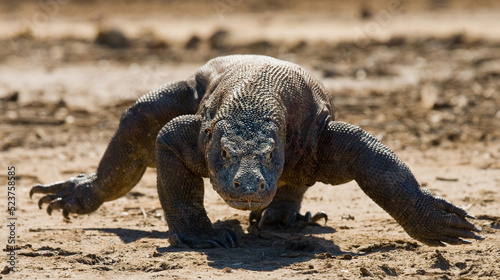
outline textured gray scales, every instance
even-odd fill
[[[289,225],[302,220],[308,222],[327,217],[320,213],[313,217],[299,214],[302,198],[307,188],[318,182],[336,185],[355,180],[364,192],[394,218],[411,237],[429,245],[459,244],[468,243],[467,239],[482,239],[473,232],[481,230],[465,219],[471,217],[463,210],[421,188],[408,167],[389,149],[359,127],[334,119],[334,108],[322,83],[303,68],[295,64],[264,56],[248,55],[236,55],[212,59],[187,80],[168,84],[143,96],[123,113],[120,124],[94,174],[84,175],[54,184],[33,186],[30,194],[39,193],[46,194],[39,201],[39,206],[48,203],[47,213],[61,209],[66,219],[70,213],[83,214],[93,212],[104,202],[116,199],[131,190],[141,178],[147,167],[156,167],[158,192],[168,225],[171,243],[185,243],[192,247],[237,246],[237,237],[232,231],[213,227],[203,205],[204,189],[202,177],[209,177],[214,188],[228,205],[238,209],[251,210],[250,219],[257,221],[259,226],[275,223]]]

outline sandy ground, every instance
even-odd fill
[[[271,1],[265,4],[255,1],[181,1],[140,3],[130,0],[124,4],[58,0],[43,2],[18,1],[0,4],[0,159],[2,164],[0,202],[8,207],[8,166],[16,167],[16,227],[12,236],[8,211],[1,215],[0,240],[7,247],[10,236],[16,240],[16,272],[9,272],[7,250],[0,255],[0,277],[7,279],[152,279],[356,279],[360,278],[443,279],[500,279],[500,28],[500,10],[494,1],[485,1],[479,6],[476,1],[388,1],[336,3],[316,0],[314,5],[305,5],[300,1]],[[185,78],[211,57],[234,53],[254,53],[270,55],[304,65],[324,81],[337,107],[337,119],[360,125],[393,149],[411,168],[422,185],[474,214],[485,240],[466,245],[437,248],[425,246],[410,238],[392,218],[366,196],[354,182],[339,186],[315,185],[306,194],[302,211],[325,211],[329,216],[328,223],[304,228],[260,231],[248,224],[248,213],[231,208],[206,184],[206,206],[210,219],[217,225],[233,229],[240,238],[240,248],[196,250],[168,245],[167,232],[155,186],[155,169],[148,170],[140,183],[127,195],[102,206],[94,213],[64,222],[59,212],[49,216],[37,207],[37,196],[29,200],[29,190],[33,184],[59,181],[81,173],[94,172],[124,109],[145,92],[164,83]],[[106,31],[117,26],[124,37]]]

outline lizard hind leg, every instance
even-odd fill
[[[262,210],[255,210],[250,213],[249,219],[251,224],[256,225],[259,229],[276,226],[283,228],[298,227],[300,228],[311,225],[317,225],[317,222],[324,218],[326,224],[328,217],[326,213],[321,211],[313,215],[308,211],[304,215],[300,214],[301,202],[304,194],[308,187],[302,186],[297,186],[285,185],[277,189],[277,193],[270,205],[266,208]]]

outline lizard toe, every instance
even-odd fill
[[[37,184],[32,187],[30,191],[30,199],[32,198],[33,194],[37,193],[46,194],[56,193],[61,191],[69,187],[72,183],[67,181],[65,182],[60,182],[52,184],[47,185]]]
[[[455,206],[441,197],[437,197],[426,191],[423,197],[418,201],[419,206],[406,213],[403,217],[403,226],[410,236],[430,246],[442,246],[445,244],[453,245],[468,244],[473,240],[481,240],[484,238],[474,233],[482,230],[467,219],[474,219],[463,209]]]
[[[423,243],[429,246],[440,247],[445,247],[446,245],[446,244],[439,240],[435,239],[432,239],[420,238],[416,240],[418,240]]]
[[[447,236],[443,236],[442,238],[441,236],[441,241],[448,244],[453,245],[469,244],[473,242],[472,241],[464,240],[460,238],[456,237]]]
[[[285,208],[282,207],[278,208],[269,208],[262,210],[252,211],[249,216],[250,224],[254,225],[256,224],[258,229],[261,229],[267,226],[277,226],[281,228],[291,228],[296,227],[300,228],[308,226],[314,226],[319,225],[316,223],[322,219],[326,220],[325,221],[325,225],[328,220],[328,216],[325,212],[321,211],[313,215],[309,212],[307,212],[303,215],[296,211],[290,211]]]
[[[48,204],[55,200],[59,198],[59,196],[55,195],[47,195],[38,200],[38,205],[39,209],[41,209],[43,208],[43,204]]]
[[[276,212],[270,209],[263,212],[265,213],[262,216],[262,217],[258,223],[257,228],[261,229],[265,227],[265,225],[270,225],[278,223],[280,223],[280,218],[278,217]]]
[[[317,223],[319,220],[324,219],[324,224],[325,226],[328,221],[328,215],[323,211],[319,211],[313,216],[312,216],[311,220],[313,223]]]
[[[473,232],[472,231],[458,228],[448,228],[442,231],[447,235],[447,236],[459,238],[475,239],[480,240],[485,239],[481,236],[477,235]]]
[[[259,224],[259,223],[262,218],[262,216],[263,210],[253,210],[249,215],[249,223],[252,224]]]
[[[328,215],[324,212],[323,211],[317,212],[313,217],[311,213],[312,212],[307,211],[305,215],[302,215],[297,212],[292,213],[292,215],[290,215],[289,219],[285,226],[287,228],[294,226],[302,227],[309,226],[318,226],[317,222],[322,219],[324,219],[326,224],[328,220]]]
[[[234,248],[238,247],[238,238],[235,232],[231,230],[227,229],[225,230],[225,235],[227,243],[230,244],[230,248]]]
[[[64,205],[63,199],[59,197],[57,197],[57,198],[50,202],[46,210],[48,215],[51,215],[53,210],[60,210]]]
[[[34,185],[30,191],[30,197],[36,193],[47,194],[40,199],[39,198],[38,205],[41,210],[44,204],[48,204],[46,211],[50,216],[54,210],[62,210],[64,219],[69,219],[69,213],[84,214],[95,211],[104,201],[96,191],[96,179],[95,174],[83,175],[85,174],[80,174],[75,178],[71,178],[66,181],[47,185]]]

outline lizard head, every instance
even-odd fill
[[[229,122],[225,120],[221,120],[214,125],[209,145],[207,151],[207,161],[211,182],[214,188],[229,206],[243,210],[258,210],[267,207],[271,202],[277,190],[278,180],[283,170],[284,162],[284,143],[280,136],[278,127],[273,121],[258,121],[254,120],[234,122]]]

